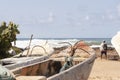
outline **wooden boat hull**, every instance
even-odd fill
[[[28,57],[26,54],[28,53],[28,50],[24,51],[21,53],[10,58],[7,58],[0,60],[0,63],[4,66],[10,70],[24,66],[25,66],[39,62],[47,59],[54,53],[54,51],[47,53],[45,48],[41,46],[38,45],[34,46],[34,47],[30,49]],[[44,50],[45,53],[44,54],[42,53]],[[43,51],[40,49],[41,47],[43,50]],[[36,49],[34,52],[33,49]],[[36,52],[37,51],[39,52]]]
[[[64,64],[65,62],[64,58],[61,57],[57,58],[50,58],[46,60],[32,64],[26,66],[20,67],[16,69],[10,70],[16,75],[16,79],[19,80],[24,80],[22,79],[27,80],[29,79],[34,80],[87,80],[89,76],[93,65],[96,58],[96,55],[94,50],[89,47],[85,45],[82,45],[85,47],[81,47],[80,45],[80,48],[88,50],[91,55],[89,57],[85,58],[79,57],[80,58],[76,57],[75,58],[74,56],[73,61],[74,66],[73,66],[68,69],[61,72],[60,71],[60,70]],[[31,78],[35,77],[38,79],[33,79]],[[83,53],[82,51],[79,52]],[[42,75],[42,79],[41,77]]]
[[[45,60],[49,58],[48,56],[42,56],[38,57],[28,57],[14,58],[9,58],[1,61],[1,62],[3,65],[4,66],[8,69],[10,70],[24,66],[25,66],[36,63],[37,62],[39,62]],[[4,64],[4,62],[5,62],[5,63]]]
[[[48,78],[46,79],[49,80],[87,80],[90,74],[92,67],[94,63],[95,57],[96,57],[94,53],[89,59],[84,61],[80,63],[65,71],[55,75]]]
[[[94,63],[94,61],[96,57],[96,56],[94,53],[90,58],[80,63],[77,63],[81,61],[79,60],[80,61],[75,61],[75,63],[76,65],[62,72],[59,72],[59,70],[58,71],[53,67],[52,67],[50,71],[49,64],[50,62],[51,64],[52,60],[47,60],[34,64],[24,67],[19,68],[12,70],[11,71],[17,76],[16,79],[19,80],[23,80],[23,78],[27,78],[26,80],[30,78],[32,76],[37,77],[39,76],[41,78],[42,75],[43,78],[41,79],[36,79],[37,80],[87,80],[90,74],[92,67]],[[58,68],[60,69],[62,67]],[[63,63],[62,61],[61,63]],[[55,72],[56,70],[57,72]],[[34,78],[33,80],[35,80]]]

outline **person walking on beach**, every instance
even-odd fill
[[[104,53],[107,60],[107,44],[105,40],[104,39],[100,46],[101,56],[101,60],[103,55]]]

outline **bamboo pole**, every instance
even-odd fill
[[[29,52],[32,39],[33,35],[32,33],[30,40],[28,48],[29,46],[29,48],[27,52],[27,57],[29,53]]]

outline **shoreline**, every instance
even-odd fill
[[[102,60],[99,58],[98,57],[95,61],[95,62],[93,66],[89,77],[88,80],[120,80],[120,74],[119,76],[120,72],[120,61],[111,60],[107,60],[103,59]]]
[[[119,76],[120,72],[120,58],[115,49],[109,49],[108,52],[108,57],[110,57],[106,60],[104,56],[102,60],[101,60],[100,56],[100,52],[98,48],[93,50],[97,51],[96,52],[97,57],[94,63],[89,77],[88,80],[120,80],[120,74]],[[117,56],[117,59],[114,59],[114,56]],[[112,59],[110,58],[113,57]]]

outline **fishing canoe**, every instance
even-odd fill
[[[80,41],[76,46],[73,47],[77,47],[75,51],[74,50],[73,62],[72,60],[73,66],[65,70],[61,71],[60,71],[63,66],[64,66],[65,62],[65,56],[69,55],[72,52],[69,52],[69,49],[73,50],[70,48],[68,48],[62,52],[58,54],[52,55],[51,58],[48,59],[40,62],[36,62],[36,63],[25,66],[20,67],[10,70],[15,76],[16,80],[87,80],[89,76],[93,65],[96,57],[95,52],[94,50],[84,43],[84,41]],[[62,54],[64,55],[61,55]]]
[[[54,52],[55,51],[47,52],[46,50],[43,46],[37,45],[34,46],[29,50],[29,54],[27,56],[28,50],[26,50],[19,54],[9,58],[7,58],[0,60],[0,62],[2,65],[3,66],[4,66],[10,70],[20,67],[25,66],[38,62],[48,59]],[[39,52],[34,52],[34,51],[38,51]],[[41,50],[42,47],[43,50]]]
[[[19,54],[9,58],[7,58],[0,60],[0,62],[2,65],[3,66],[4,66],[10,70],[20,67],[25,66],[38,62],[48,59],[52,54],[57,53],[58,53],[62,50],[66,49],[67,47],[68,46],[54,47],[53,48],[48,46],[45,45],[45,46],[36,45],[30,48],[30,50],[28,50],[26,50]],[[29,55],[28,52],[28,51],[29,51]],[[47,48],[49,47],[49,49]]]

